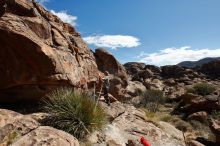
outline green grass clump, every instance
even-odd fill
[[[148,90],[142,94],[143,98],[143,102],[144,106],[148,109],[149,112],[157,112],[159,108],[160,104],[164,103],[165,99],[164,95],[163,97],[163,92],[159,90]]]
[[[193,88],[196,93],[203,96],[208,95],[212,93],[216,90],[216,87],[214,85],[206,83],[198,83],[194,85]]]
[[[44,103],[43,110],[51,115],[49,119],[47,120],[46,124],[47,124],[53,127],[60,129],[69,133],[76,137],[76,138],[81,139],[85,138],[85,136],[91,132],[96,129],[103,128],[101,127],[105,124],[106,118],[105,114],[102,108],[98,105],[96,107],[96,102],[90,97],[86,94],[78,91],[74,91],[70,89],[66,88],[62,88],[55,91],[47,95],[43,103]]]

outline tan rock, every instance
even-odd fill
[[[163,90],[165,86],[161,80],[157,79],[146,79],[143,84],[144,84],[147,89],[151,89],[160,90],[162,91]]]
[[[36,129],[32,131],[18,140],[10,146],[36,146],[40,145],[51,146],[79,146],[79,144],[78,140],[71,135],[60,130],[55,129],[51,127],[43,126],[41,126]]]
[[[208,116],[207,112],[203,111],[199,111],[201,112],[197,112],[190,115],[188,117],[189,120],[194,120],[202,122],[200,123],[205,123],[207,120]]]
[[[14,142],[21,137],[35,129],[39,126],[39,123],[31,118],[19,117],[6,124],[5,126],[0,129],[0,145],[8,144],[8,143],[10,144]]]
[[[136,108],[132,106],[127,104],[118,103],[114,105],[113,104],[109,107],[108,112],[111,113],[111,111],[120,111],[119,106],[124,107],[126,111],[115,114],[114,119],[108,124],[103,133],[106,142],[110,140],[114,140],[118,144],[125,146],[128,141],[129,140],[133,141],[136,145],[140,145],[140,137],[143,136],[149,141],[151,145],[156,146],[184,146],[184,143],[182,139],[179,139],[175,138],[171,135],[165,131],[163,129],[156,126],[152,123],[146,120],[144,112],[136,109]]]
[[[214,135],[215,135],[216,139],[216,143],[219,144],[220,144],[220,121],[211,119],[209,125],[210,128]]]
[[[128,86],[126,88],[126,92],[133,97],[138,96],[142,93],[146,91],[146,87],[140,82],[136,81],[128,81]]]
[[[22,116],[23,115],[16,112],[9,110],[4,109],[0,109],[0,128],[3,127],[9,123],[13,122],[15,119]]]
[[[181,131],[177,129],[172,125],[166,122],[161,121],[158,123],[160,126],[164,131],[166,133],[182,141],[184,141],[184,139],[182,131]]]

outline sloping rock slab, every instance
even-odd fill
[[[71,135],[64,132],[60,130],[55,129],[50,127],[45,126],[41,126],[27,134],[11,145],[12,146],[36,146],[40,145],[51,146],[79,146],[78,140]]]

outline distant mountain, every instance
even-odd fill
[[[216,60],[220,60],[220,57],[213,58],[209,57],[196,61],[185,61],[178,64],[176,64],[183,67],[192,68],[193,68],[197,66],[202,66],[202,65]]]

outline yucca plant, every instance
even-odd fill
[[[95,129],[97,129],[101,128],[104,124],[106,120],[106,117],[104,111],[98,104],[97,107],[95,102],[91,97],[84,93],[67,88],[62,88],[57,90],[56,90],[46,96],[46,97],[43,101],[43,110],[51,115],[49,119],[47,120],[46,124],[51,126],[65,131],[71,134],[77,138],[82,139],[88,134]]]

